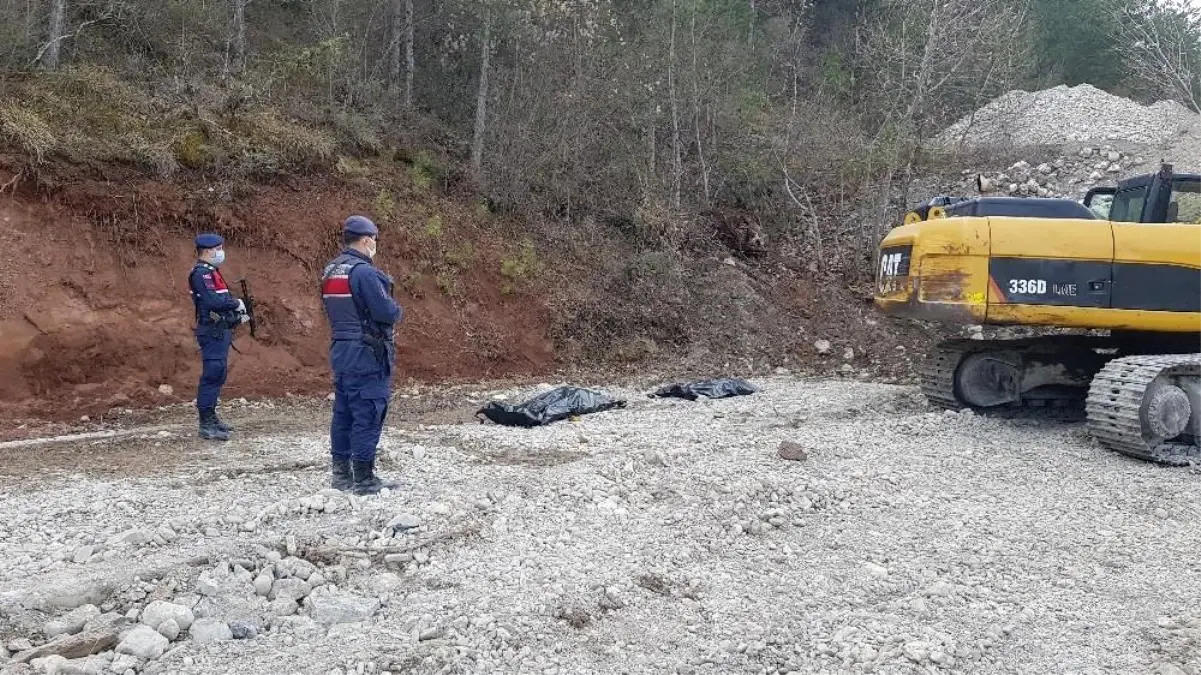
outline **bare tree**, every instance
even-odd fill
[[[71,33],[67,33],[67,0],[52,0],[50,19],[47,40],[38,50],[29,65],[39,64],[48,71],[56,69],[60,60],[62,44],[68,40],[76,37],[90,26],[112,20],[124,9],[120,2],[110,2],[101,6],[95,16],[78,24]]]
[[[1024,38],[1029,0],[1016,3],[1006,0],[890,0],[883,15],[867,27],[860,41],[860,60],[875,67],[869,76],[879,97],[872,101],[872,109],[883,113],[882,133],[903,132],[920,139],[931,125],[944,123],[964,112],[966,107],[979,99],[982,82],[1000,92],[1020,76],[1030,59],[1014,58],[1026,51],[1029,42]],[[999,72],[998,64],[1004,64],[1004,72]]]
[[[415,70],[414,43],[415,37],[413,0],[404,0],[405,10],[405,69],[404,104],[405,108],[411,108],[413,104],[413,89]]]
[[[697,7],[694,3],[691,14],[690,30],[692,57],[692,71],[691,75],[693,94],[693,123],[697,155],[701,175],[705,205],[709,204],[711,200],[710,177],[710,169],[705,157],[702,120],[701,116],[702,106],[700,87],[700,70],[698,60],[697,25]],[[754,10],[754,4],[752,0],[752,10]]]
[[[415,68],[414,43],[415,36],[413,0],[392,0],[391,43],[389,50],[390,56],[390,81],[393,86],[399,86],[403,83],[402,103],[404,108],[411,108],[413,104],[413,85]]]
[[[390,42],[388,51],[389,57],[389,83],[394,86],[399,84],[401,78],[402,64],[402,36],[404,32],[404,8],[405,0],[391,0],[391,17]]]
[[[1161,94],[1175,98],[1196,112],[1201,112],[1201,28],[1196,17],[1195,2],[1184,0],[1176,6],[1153,4],[1141,7],[1123,6],[1117,9],[1115,43],[1125,59],[1127,66],[1135,77],[1159,89]]]
[[[230,0],[232,13],[229,34],[225,69],[226,75],[232,74],[236,75],[244,72],[246,64],[246,22],[245,15],[247,6],[250,0]]]
[[[40,56],[40,60],[43,67],[49,70],[56,70],[59,60],[61,44],[66,37],[65,32],[65,20],[67,0],[53,0],[52,3],[48,39],[43,51]]]
[[[671,0],[671,20],[669,44],[668,71],[668,88],[672,127],[672,204],[674,208],[679,209],[681,205],[682,161],[682,148],[675,71],[676,54],[677,12],[677,0]]]
[[[471,156],[471,168],[473,175],[477,180],[481,179],[487,116],[487,105],[489,93],[488,83],[489,78],[493,15],[491,10],[487,10],[484,18],[478,88],[477,92],[474,129]]]

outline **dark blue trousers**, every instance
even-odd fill
[[[228,357],[232,340],[232,330],[223,330],[218,332],[208,329],[203,332],[197,332],[196,337],[201,351],[202,369],[198,385],[196,401],[198,409],[203,410],[216,408],[221,389],[226,380],[228,363]]]
[[[373,463],[387,413],[390,393],[390,378],[382,373],[378,375],[358,375],[334,374],[335,396],[331,426],[331,453],[334,458]]]

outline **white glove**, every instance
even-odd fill
[[[242,313],[240,316],[239,323],[246,323],[250,321],[251,320],[248,314]]]
[[[245,304],[243,300],[239,298],[237,301],[237,312],[244,314],[246,310],[245,308]]]

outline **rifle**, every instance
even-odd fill
[[[251,337],[256,339],[257,323],[255,312],[255,301],[250,292],[248,282],[245,278],[238,280],[247,315],[249,318],[249,328]]]

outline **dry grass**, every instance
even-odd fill
[[[14,144],[39,163],[56,147],[56,138],[49,126],[35,113],[18,105],[0,106],[0,136]]]
[[[247,114],[234,119],[227,127],[244,141],[249,151],[263,154],[278,158],[282,165],[309,168],[327,165],[336,154],[337,146],[331,134],[282,118],[276,111],[264,110]]]
[[[29,73],[7,77],[3,83],[7,99],[20,102],[0,106],[0,144],[38,163],[55,156],[70,162],[110,162],[136,166],[157,177],[168,178],[183,170],[204,172],[214,175],[265,175],[298,171],[306,172],[331,168],[341,152],[353,155],[360,150],[381,147],[362,119],[341,119],[336,127],[311,125],[289,117],[277,110],[245,102],[234,109],[224,108],[196,93],[190,101],[173,100],[161,95],[154,97],[119,80],[108,71],[97,67],[71,67],[55,73]]]

